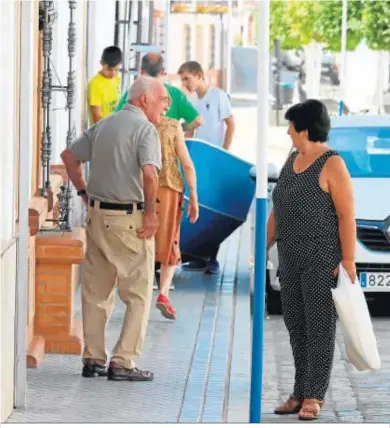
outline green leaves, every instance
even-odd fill
[[[323,1],[312,1],[290,0],[287,2],[286,19],[289,29],[289,39],[293,41],[296,45],[295,47],[299,48],[312,42],[321,42],[321,36],[317,30],[316,25]]]
[[[374,50],[390,51],[390,1],[380,1],[366,0],[364,3],[363,19],[364,23],[364,37],[366,38],[368,47]]]
[[[312,42],[321,42],[326,49],[336,52],[341,51],[342,9],[342,0],[271,0],[270,9],[270,43],[273,47],[273,40],[280,38],[282,49],[298,49]],[[390,50],[390,0],[348,0],[347,50],[354,50],[364,37],[369,47],[375,50]],[[257,24],[257,9],[254,13]]]
[[[341,49],[342,14],[342,0],[327,0],[321,2],[321,6],[316,23],[316,29],[322,40],[325,48],[338,53]],[[363,37],[363,25],[362,21],[363,7],[363,0],[348,0],[347,31],[347,50],[354,51]]]

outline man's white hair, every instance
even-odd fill
[[[153,91],[160,82],[156,79],[152,77],[146,76],[142,76],[137,78],[131,86],[129,90],[128,99],[129,102],[134,101],[140,98],[140,96],[148,93]]]

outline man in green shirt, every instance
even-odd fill
[[[192,137],[195,129],[204,123],[202,118],[183,92],[179,89],[169,84],[164,84],[171,98],[171,104],[170,109],[165,116],[178,120],[184,120],[183,128],[187,137]],[[142,58],[141,67],[141,75],[144,75],[160,79],[165,73],[163,57],[159,54],[149,53]],[[125,91],[120,100],[115,110],[115,112],[122,110],[128,99],[128,91]]]

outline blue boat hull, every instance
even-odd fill
[[[233,232],[246,221],[255,192],[255,183],[249,174],[253,165],[236,157],[226,151],[201,140],[193,139],[187,139],[186,143],[191,157],[195,166],[197,177],[198,195],[200,210],[199,221],[192,225],[187,217],[188,190],[185,191],[185,204],[181,229],[180,245],[183,256],[188,256],[206,259],[212,254],[214,249],[219,245]]]

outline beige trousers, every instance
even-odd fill
[[[90,359],[106,363],[107,359],[105,348],[105,331],[114,306],[115,286],[117,286],[119,296],[126,306],[126,311],[120,336],[113,350],[111,360],[127,368],[135,367],[134,359],[142,353],[150,310],[153,288],[155,252],[154,239],[147,240],[139,239],[135,231],[143,225],[143,212],[138,210],[129,215],[124,211],[101,210],[98,201],[93,208],[89,206],[87,220],[87,246],[84,264],[84,278],[82,292],[82,303],[84,338],[83,360]]]

